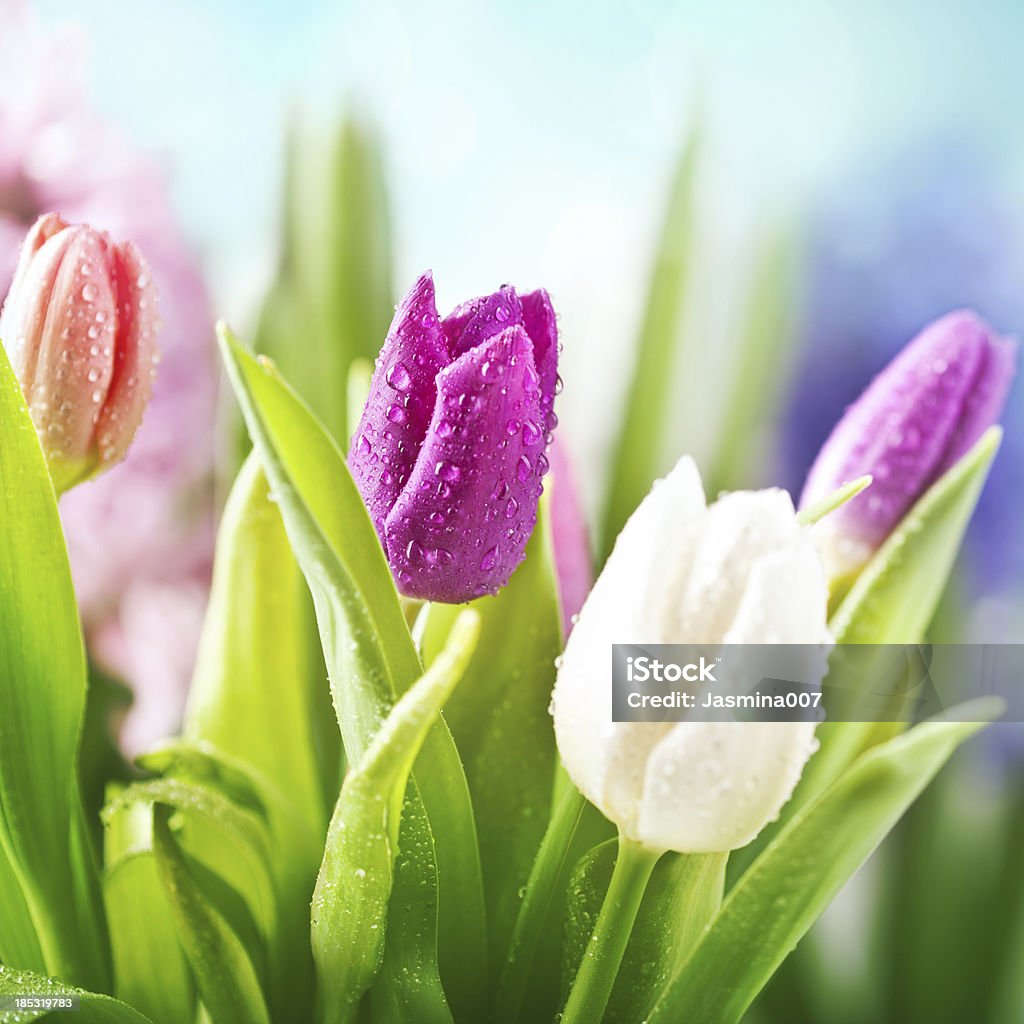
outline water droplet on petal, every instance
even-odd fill
[[[481,560],[479,568],[483,571],[489,571],[493,569],[497,563],[498,553],[498,546],[496,545],[486,551]]]
[[[518,503],[514,497],[510,497],[506,505],[505,512],[505,517],[509,519],[513,518],[518,511],[519,507]]]
[[[532,466],[528,457],[524,455],[520,457],[517,466],[517,473],[518,479],[522,482],[526,482],[530,477],[532,473]]]
[[[98,294],[98,290],[95,284],[88,283],[82,287],[81,295],[83,300],[88,303],[94,302]]]
[[[388,385],[395,390],[401,392],[408,390],[411,382],[411,376],[407,368],[403,362],[397,362],[389,368],[386,374],[385,379]]]
[[[542,439],[542,432],[539,426],[531,421],[527,421],[523,424],[522,433],[523,443],[527,446],[532,446],[538,444]]]
[[[407,414],[404,408],[398,405],[391,404],[386,410],[385,414],[387,419],[392,423],[400,425],[406,422]]]
[[[453,463],[442,460],[437,463],[435,467],[435,473],[440,479],[449,483],[455,483],[460,480],[462,473],[460,468]]]

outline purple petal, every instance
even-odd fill
[[[981,350],[982,356],[978,371],[964,401],[959,424],[948,444],[937,474],[942,475],[969,451],[988,428],[998,420],[1006,401],[1016,368],[1016,342],[1011,339],[997,336],[981,318],[969,311],[951,314],[944,319],[950,322],[950,330],[974,336],[972,343]]]
[[[522,309],[519,297],[512,286],[506,285],[496,292],[469,301],[459,306],[443,320],[443,327],[450,354],[453,360],[512,326],[523,324]]]
[[[929,486],[973,444],[1000,413],[1013,373],[1013,348],[972,312],[954,312],[930,324],[881,372],[845,414],[824,445],[808,477],[800,505],[810,504],[849,480],[868,472],[875,478],[871,487],[831,515],[832,525],[873,546],[882,541]]]
[[[399,305],[375,368],[366,405],[350,446],[349,467],[386,549],[384,525],[388,515],[406,484],[424,439],[436,401],[436,377],[448,361],[447,348],[436,308],[434,283],[429,272],[420,277]]]
[[[524,326],[534,345],[534,357],[540,380],[542,410],[549,430],[553,430],[557,422],[553,413],[554,398],[559,386],[557,370],[558,352],[558,331],[555,313],[547,290],[540,289],[520,296]]]
[[[455,603],[498,591],[519,564],[536,521],[537,505],[547,464],[532,344],[523,327],[515,326],[465,353],[438,375],[438,398],[428,433],[407,485],[386,520],[386,550],[400,590],[408,596]]]

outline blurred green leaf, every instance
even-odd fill
[[[10,938],[0,938],[0,947],[11,945],[20,956],[33,953],[23,912],[27,908],[44,962],[18,965],[44,969],[71,981],[102,989],[109,985],[108,947],[98,879],[85,831],[76,772],[78,739],[85,711],[86,667],[77,608],[54,492],[36,434],[5,352],[0,345],[0,620],[0,826],[0,888],[13,915]],[[23,904],[13,892],[12,877],[17,880]]]
[[[274,358],[340,444],[347,444],[348,402],[346,382],[349,365],[357,358],[373,359],[383,342],[393,312],[391,240],[389,207],[377,135],[367,121],[351,112],[340,121],[335,134],[326,140],[292,122],[287,141],[280,265],[264,307],[256,339],[256,349]]]
[[[150,1024],[149,1020],[130,1006],[104,995],[91,993],[70,985],[61,980],[33,972],[0,965],[0,995],[8,996],[25,995],[53,995],[68,994],[77,995],[80,1000],[80,1009],[72,1018],[76,1024]],[[44,1010],[19,1012],[11,1015],[13,1021],[22,1024],[42,1020],[60,1021],[65,1019],[65,1011],[48,1012]]]
[[[549,522],[549,501],[545,498],[523,562],[499,594],[472,602],[483,621],[481,637],[466,673],[466,680],[445,708],[445,716],[464,763],[478,826],[485,892],[493,991],[506,959],[523,888],[527,881],[550,815],[556,758],[552,718],[548,710],[555,677],[555,661],[562,647],[561,623]],[[459,608],[447,605],[426,606],[417,627],[424,659],[429,664],[447,637]]]
[[[739,1021],[749,1004],[850,876],[857,870],[960,743],[970,737],[1001,710],[997,702],[983,701],[959,709],[968,722],[929,721],[865,753],[819,798],[798,811],[730,891],[721,910],[683,968],[664,990],[647,1020],[652,1024],[667,1024],[681,1020],[710,1020],[723,1024]]]
[[[236,1024],[240,1019],[252,1024],[269,1024],[269,1015],[255,968],[242,942],[218,910],[206,898],[168,824],[174,808],[158,804],[154,806],[152,840],[157,869],[170,903],[179,938],[193,971],[203,1003],[213,1024]]]
[[[706,461],[705,488],[709,495],[750,485],[770,453],[768,447],[781,402],[795,340],[800,262],[800,247],[793,231],[789,226],[768,231],[755,241],[756,252],[753,273],[746,297],[746,306],[725,380],[721,420],[716,434],[714,450]]]
[[[662,447],[670,406],[674,401],[672,368],[677,364],[684,309],[690,280],[696,206],[694,183],[698,148],[696,136],[687,143],[675,171],[651,271],[646,305],[636,351],[636,360],[609,475],[600,538],[599,567],[610,552],[616,536],[663,469]]]
[[[863,475],[843,485],[811,505],[800,510],[797,514],[797,521],[802,525],[813,525],[843,505],[871,485],[873,478],[869,475]]]
[[[479,615],[469,609],[460,611],[445,646],[418,681],[402,695],[375,736],[360,763],[345,779],[332,822],[313,902],[312,923],[313,945],[318,971],[318,1002],[321,1019],[330,1024],[354,1020],[360,1001],[379,970],[383,954],[388,911],[404,796],[413,763],[428,733],[464,673],[480,633]],[[446,1001],[440,987],[432,998],[442,1007]]]
[[[186,713],[185,736],[247,764],[282,788],[312,835],[323,835],[328,814],[321,788],[313,721],[315,708],[310,691],[311,677],[307,656],[304,610],[307,588],[289,547],[279,511],[272,502],[258,457],[253,453],[243,465],[226,506],[219,531],[212,589]]]
[[[318,421],[267,361],[258,361],[223,327],[222,352],[251,434],[283,516],[289,539],[313,595],[337,714],[350,764],[357,766],[396,699],[422,672],[381,546],[342,455]],[[437,970],[433,946],[435,934],[446,993],[454,1008],[468,1016],[479,1014],[486,987],[486,938],[479,856],[472,805],[459,756],[443,718],[429,731],[409,789],[389,927],[391,936],[379,984],[393,992],[397,1001],[415,1007],[426,978]],[[435,847],[432,830],[445,838]],[[436,884],[439,900],[429,897]]]

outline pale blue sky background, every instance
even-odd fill
[[[434,269],[442,305],[505,281],[550,287],[562,314],[567,388],[562,407],[575,434],[587,436],[585,457],[598,458],[612,417],[600,413],[619,388],[643,292],[649,246],[670,164],[699,105],[708,138],[705,211],[709,338],[728,330],[732,292],[741,280],[752,229],[803,207],[859,166],[941,136],[979,151],[1008,183],[1024,182],[1024,133],[1019,130],[1024,84],[1018,41],[1024,37],[1024,3],[1000,2],[822,0],[586,3],[563,0],[437,0],[431,3],[297,0],[40,0],[44,18],[83,20],[102,44],[94,46],[94,87],[99,104],[163,157],[173,171],[178,205],[208,264],[219,310],[243,325],[272,262],[282,127],[289,104],[302,103],[326,118],[351,96],[380,119],[396,210],[398,288],[426,265]]]

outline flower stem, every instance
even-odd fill
[[[662,851],[652,850],[620,834],[618,854],[606,896],[596,924],[578,970],[561,1020],[563,1024],[593,1024],[602,1020],[649,879]]]

